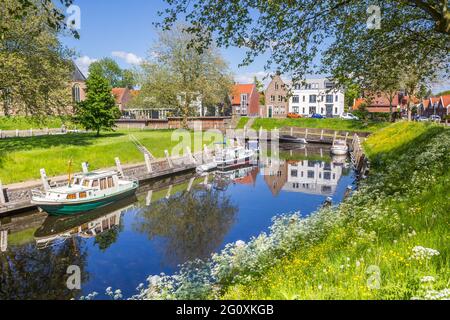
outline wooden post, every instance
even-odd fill
[[[337,131],[334,132],[333,145],[334,145],[337,138]]]
[[[309,139],[308,138],[308,129],[306,129],[305,132],[305,140]]]
[[[0,232],[0,251],[2,252],[6,252],[8,245],[8,230],[3,230],[1,231]]]
[[[119,172],[120,176],[123,177],[124,175],[123,170],[119,157],[116,157],[115,160],[116,167],[118,172]]]
[[[173,186],[174,185],[170,185],[168,191],[166,195],[166,196],[167,201],[170,197],[172,192]]]
[[[150,206],[152,201],[153,191],[154,190],[150,190],[150,192],[149,190],[146,198],[146,206]]]
[[[165,152],[165,156],[170,168],[173,168],[173,164],[171,160],[170,155],[167,149],[166,151],[165,149],[164,154]]]
[[[196,164],[196,161],[189,146],[187,146],[186,149],[186,151],[190,160],[192,164]]]
[[[0,204],[4,205],[5,203],[6,205],[6,201],[3,188],[2,182],[0,179]]]
[[[345,142],[347,143],[348,138],[349,134],[347,131],[345,138]]]
[[[321,137],[320,139],[322,142],[324,134],[324,130],[322,128],[321,133]]]
[[[83,162],[82,165],[82,171],[85,175],[86,174],[89,172],[88,165],[86,162]]]
[[[40,169],[41,180],[45,191],[47,191],[51,188],[50,187],[48,180],[48,177],[47,177],[45,169]]]
[[[290,135],[293,136],[293,127],[291,127],[290,130]]]
[[[189,182],[187,189],[187,192],[190,192],[192,188],[193,184],[195,180],[195,177],[192,177]]]
[[[152,167],[151,162],[150,156],[146,153],[144,153],[145,165],[146,163],[147,171],[148,173],[152,173],[153,171]]]

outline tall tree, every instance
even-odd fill
[[[64,114],[71,103],[71,96],[69,84],[73,66],[71,62],[72,52],[61,45],[58,38],[58,30],[49,26],[49,18],[46,8],[43,8],[39,1],[35,0],[32,6],[28,6],[22,9],[21,3],[13,0],[2,0],[1,12],[2,10],[1,24],[5,24],[8,28],[3,28],[0,43],[0,89],[2,98],[0,102],[6,115],[12,112],[36,116],[45,116],[49,114]],[[22,19],[17,19],[16,13],[21,8]]]
[[[104,58],[100,60],[93,63],[89,66],[89,74],[95,73],[96,74],[107,79],[112,87],[123,87],[130,88],[134,87],[135,83],[134,79],[133,74],[130,70],[124,70],[120,68],[116,61],[110,58]]]
[[[140,78],[145,80],[142,84],[141,98],[151,102],[155,105],[175,107],[183,117],[184,126],[187,127],[187,117],[195,113],[195,101],[200,97],[203,107],[216,106],[231,92],[232,77],[227,64],[213,45],[209,45],[202,49],[192,46],[192,37],[184,31],[185,27],[177,24],[173,29],[160,32],[158,42],[151,51],[151,57],[144,62]]]
[[[244,0],[165,0],[171,6],[162,13],[163,20],[158,26],[169,28],[178,20],[185,20],[190,26],[188,30],[197,46],[204,47],[215,37],[219,46],[239,46],[248,50],[242,64],[249,64],[258,56],[265,53],[270,55],[266,68],[270,69],[273,64],[283,73],[292,74],[295,82],[301,81],[307,73],[319,71],[330,73],[337,79],[341,80],[346,77],[363,84],[370,81],[378,75],[369,72],[371,63],[378,56],[387,70],[390,62],[400,65],[412,65],[415,61],[414,55],[419,51],[421,56],[428,55],[429,59],[435,63],[430,67],[434,74],[443,69],[449,71],[450,59],[448,53],[450,49],[450,13],[448,0],[419,0],[415,1],[399,0],[376,1],[368,0],[327,0],[323,1],[309,0],[284,0],[274,1]],[[313,62],[323,53],[322,70]]]
[[[111,92],[112,89],[107,79],[95,73],[89,75],[89,77],[86,83],[87,89],[87,96],[86,100],[79,103],[76,111],[76,121],[88,130],[94,130],[99,137],[101,130],[112,131],[115,126],[116,121],[120,116],[120,112],[117,106],[114,98]]]

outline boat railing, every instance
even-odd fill
[[[32,191],[31,189],[31,193],[33,197],[45,197],[45,193],[40,190],[33,189]]]

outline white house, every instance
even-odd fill
[[[337,117],[344,113],[345,95],[344,91],[342,89],[338,89],[333,82],[325,78],[319,79],[307,79],[304,84],[295,86],[292,88],[289,100],[289,113],[292,113],[307,116],[316,113],[328,117]]]

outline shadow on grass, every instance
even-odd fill
[[[3,162],[6,155],[11,152],[26,151],[31,151],[34,149],[45,149],[62,146],[66,147],[79,146],[89,146],[102,139],[115,138],[126,135],[123,133],[114,132],[112,133],[105,133],[98,137],[94,134],[89,133],[83,134],[74,134],[70,133],[65,135],[55,135],[34,137],[12,138],[4,139],[0,140],[0,166],[3,165]]]

